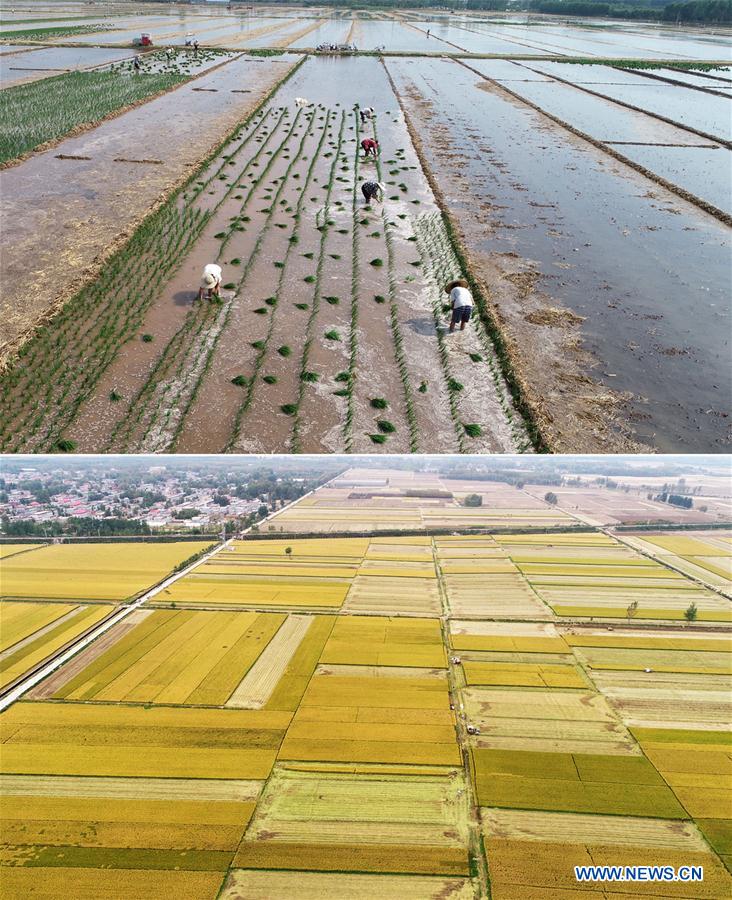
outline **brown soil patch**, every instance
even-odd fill
[[[580,324],[584,321],[584,317],[578,315],[567,309],[563,309],[555,307],[546,307],[542,309],[534,311],[525,316],[525,320],[533,324],[554,327],[568,327],[572,325]]]

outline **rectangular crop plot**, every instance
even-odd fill
[[[286,617],[280,614],[237,612],[200,612],[189,610],[153,610],[130,631],[119,630],[119,639],[97,656],[95,643],[87,651],[90,663],[79,671],[79,660],[72,660],[66,667],[69,677],[64,679],[62,670],[53,677],[54,689],[49,696],[55,699],[218,705],[224,704],[283,624]]]
[[[0,688],[8,685],[58,651],[111,613],[108,606],[85,606],[55,603],[32,603],[4,601],[0,604],[0,646]]]
[[[577,668],[569,665],[530,664],[510,663],[476,662],[466,660],[463,664],[467,685],[511,685],[533,687],[553,687],[586,689],[588,685]]]
[[[459,765],[460,758],[445,678],[430,674],[405,676],[375,675],[366,670],[363,675],[314,674],[279,751],[280,760],[317,761],[337,763],[355,762],[416,765]]]
[[[16,554],[3,562],[2,597],[115,601],[123,600],[140,593],[164,578],[176,566],[193,555],[211,546],[211,542],[142,542],[109,544],[105,543],[63,544],[45,547],[27,554]]]
[[[430,619],[352,616],[338,618],[321,657],[322,663],[392,666],[443,667],[447,664],[439,621]]]
[[[313,773],[277,768],[268,783],[253,820],[235,858],[234,865],[258,868],[267,859],[269,868],[335,868],[336,861],[345,859],[345,847],[349,847],[352,862],[341,867],[358,871],[429,872],[436,874],[467,874],[468,809],[462,772],[457,768],[435,776],[368,774],[355,775],[326,771]],[[317,862],[331,857],[334,862]]]
[[[266,711],[117,706],[35,702],[13,704],[3,715],[4,728],[11,732],[3,748],[3,769],[8,774],[28,775],[33,774],[110,777],[186,778],[262,780],[268,777],[282,734],[289,721],[289,714]]]
[[[410,579],[370,576],[365,578],[358,575],[353,581],[342,608],[343,612],[361,612],[390,614],[401,613],[408,615],[440,616],[442,609],[438,585],[435,579]]]
[[[438,876],[335,873],[294,871],[288,872],[232,869],[220,897],[224,900],[259,900],[263,897],[297,897],[301,900],[321,900],[326,897],[347,897],[351,900],[372,900],[377,896],[385,900],[474,900],[474,891],[469,879],[462,877],[442,877]]]
[[[651,763],[641,756],[608,756],[473,749],[475,780],[479,804],[486,806],[643,816],[662,818],[686,818],[685,811]]]
[[[193,606],[241,608],[249,607],[268,608],[325,609],[340,608],[349,590],[349,581],[334,579],[327,580],[292,577],[282,577],[258,578],[254,576],[205,576],[192,573],[173,584],[155,598],[158,603],[174,603],[179,606]]]
[[[502,574],[445,574],[444,580],[450,611],[457,616],[479,616],[524,619],[545,619],[552,616],[552,612],[532,590],[526,581],[520,575]]]

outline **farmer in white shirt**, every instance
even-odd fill
[[[216,264],[207,264],[204,269],[197,299],[202,300],[205,293],[209,300],[213,296],[220,297],[220,287],[222,279],[222,270],[220,266]]]
[[[450,282],[445,286],[445,291],[450,297],[452,312],[451,321],[449,331],[454,332],[456,324],[460,323],[460,331],[464,330],[466,324],[470,319],[473,308],[473,299],[466,281],[462,279],[458,279]]]

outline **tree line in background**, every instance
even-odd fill
[[[401,8],[406,9],[439,9],[449,12],[455,10],[486,11],[534,12],[552,15],[615,18],[630,20],[642,20],[681,24],[732,24],[732,0],[683,0],[679,3],[666,0],[625,0],[621,2],[595,2],[591,0],[527,0],[517,3],[511,3],[507,0],[428,0],[321,0],[305,3],[306,6],[324,6],[355,10],[360,9],[372,10]]]

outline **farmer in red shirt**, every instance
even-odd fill
[[[367,138],[361,141],[361,146],[364,151],[365,158],[372,154],[375,158],[378,151],[379,145],[378,141],[371,138]]]

